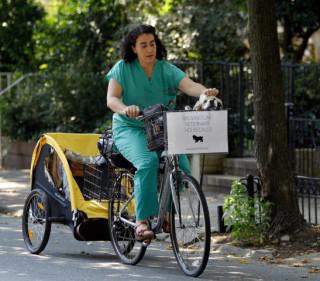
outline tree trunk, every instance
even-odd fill
[[[254,104],[256,155],[258,167],[262,180],[263,197],[273,203],[273,208],[272,223],[270,231],[271,236],[276,236],[285,233],[289,233],[300,229],[304,224],[303,218],[300,214],[298,205],[297,196],[293,173],[290,166],[287,133],[287,126],[284,103],[284,94],[282,85],[281,68],[276,25],[275,0],[248,0],[249,16],[249,27],[251,55],[253,74]]]

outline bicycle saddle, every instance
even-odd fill
[[[121,153],[116,152],[112,152],[109,158],[108,159],[109,161],[113,166],[117,168],[121,168],[129,170],[135,172],[136,170],[136,169],[131,162],[126,159]]]

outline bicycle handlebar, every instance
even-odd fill
[[[215,110],[219,110],[223,109],[223,104],[221,100],[215,96],[210,96],[202,95],[196,103],[192,109],[190,106],[185,106],[184,111],[196,111]],[[168,111],[166,106],[161,105],[157,104],[153,106],[151,106],[143,110],[139,110],[138,116],[134,117],[134,118],[138,120],[142,120],[147,116],[151,116],[155,113],[163,112]],[[131,117],[126,113],[119,113],[124,115],[127,117]]]

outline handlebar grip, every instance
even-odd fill
[[[144,118],[144,114],[143,111],[140,110],[139,113],[139,115],[134,118],[137,120],[142,120]]]

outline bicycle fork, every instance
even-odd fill
[[[168,169],[168,167],[165,167],[165,171],[163,175],[164,177],[161,182],[160,190],[158,198],[159,203],[159,207],[158,216],[156,224],[151,227],[154,232],[156,234],[161,232],[162,225],[166,214],[170,198],[169,184],[170,184]]]
[[[170,202],[171,197],[172,199],[174,206],[175,211],[179,214],[179,221],[181,225],[181,207],[179,197],[179,189],[181,185],[181,180],[182,172],[178,169],[174,169],[170,172],[168,171],[164,172],[165,178],[162,184],[161,192],[159,196],[159,208],[158,219],[156,225],[151,228],[156,233],[160,233],[161,228]],[[125,218],[124,211],[134,198],[134,193],[121,205],[119,204],[121,207],[119,211],[119,217],[120,221],[135,228],[135,223]]]
[[[179,193],[181,186],[181,184],[182,172],[178,170],[179,171],[174,171],[174,172],[170,174],[170,180],[171,194],[175,212],[177,213],[179,218],[179,221],[180,227],[182,222],[181,217],[181,202],[179,197]]]
[[[182,177],[182,173],[184,173],[180,170],[175,170],[170,176],[170,180],[171,192],[173,200],[175,211],[178,215],[179,223],[180,228],[184,228],[185,226],[182,222],[181,207],[182,201],[181,203],[180,192],[184,189],[185,192],[189,191],[187,186],[183,186]],[[191,202],[191,200],[190,196],[187,196],[186,200],[187,201],[183,203],[189,206],[193,220],[194,223],[197,228],[200,224],[200,203],[199,201],[197,207],[193,207],[193,205],[197,202]]]

